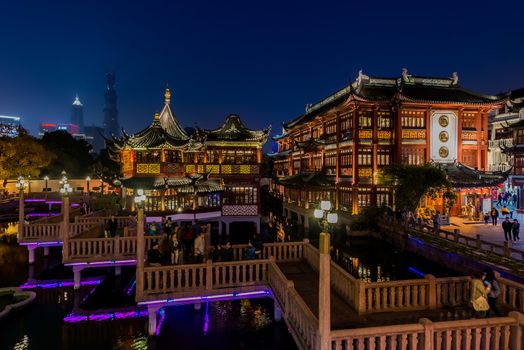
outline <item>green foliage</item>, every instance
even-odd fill
[[[48,151],[39,141],[26,133],[21,132],[19,136],[13,138],[5,137],[0,138],[0,178],[4,180],[4,185],[7,178],[15,178],[21,175],[25,177],[31,176],[37,178],[40,174],[42,169],[48,166],[56,157],[53,153]]]
[[[102,149],[100,153],[96,158],[91,166],[89,170],[90,174],[99,178],[100,179],[109,183],[112,183],[112,181],[120,176],[120,167],[118,163],[110,159],[107,149]]]
[[[371,230],[378,230],[378,225],[380,217],[392,215],[392,211],[391,208],[385,205],[382,205],[378,207],[366,207],[362,209],[360,215],[350,224],[350,229],[354,231]]]
[[[93,211],[104,210],[110,210],[114,214],[119,213],[121,209],[120,204],[120,198],[113,194],[98,194],[93,198],[91,210]]]
[[[47,175],[54,176],[59,176],[63,169],[67,171],[69,177],[83,177],[89,174],[89,168],[93,163],[93,158],[91,154],[91,146],[84,140],[78,140],[66,131],[61,130],[44,134],[41,141],[43,146],[57,156],[43,172]]]
[[[446,190],[446,193],[451,192],[450,187],[451,185],[444,171],[430,164],[426,164],[422,166],[408,165],[392,165],[384,168],[380,180],[383,184],[388,185],[393,187],[395,191],[395,204],[397,209],[401,211],[410,211],[414,212],[423,196],[436,196],[437,192],[441,190]]]

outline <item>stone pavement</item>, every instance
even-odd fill
[[[455,229],[459,229],[461,234],[473,238],[478,234],[482,240],[488,241],[496,244],[503,245],[505,240],[501,224],[504,219],[499,218],[497,225],[493,226],[490,221],[489,225],[479,221],[470,221],[466,219],[458,217],[451,217],[451,224],[446,226],[441,226],[441,229],[449,231],[453,231]],[[518,214],[513,216],[521,223],[520,237],[520,241],[509,243],[512,248],[524,251],[524,214]]]
[[[355,311],[348,303],[335,292],[331,289],[331,325],[332,329],[344,329],[399,324],[418,323],[419,319],[424,318],[428,318],[434,322],[467,319],[471,318],[471,311],[465,307],[455,307],[443,308],[432,310],[417,310],[375,313],[373,314],[359,315]],[[318,274],[306,263],[302,261],[300,262],[288,262],[278,263],[278,265],[288,280],[293,280],[295,288],[313,313],[318,317]],[[499,309],[503,315],[511,310],[500,307]]]

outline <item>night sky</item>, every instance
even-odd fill
[[[152,121],[154,112],[163,106],[163,91],[167,83],[172,90],[174,111],[183,126],[218,127],[228,113],[238,113],[251,129],[273,124],[273,134],[281,131],[280,124],[301,114],[307,103],[313,103],[344,86],[354,79],[361,68],[369,76],[399,76],[404,66],[412,74],[449,77],[453,71],[458,71],[461,85],[481,92],[496,93],[524,86],[524,1],[414,1],[279,1],[257,0],[231,1],[14,1],[0,0],[0,115],[20,115],[24,126],[35,134],[39,122],[69,121],[71,104],[77,92],[84,105],[85,125],[101,125],[106,70],[116,70],[121,125],[130,132],[136,132]]]

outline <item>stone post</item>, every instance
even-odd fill
[[[137,252],[136,275],[136,299],[139,300],[143,297],[144,282],[144,258],[145,252],[144,229],[144,215],[143,208],[139,207],[137,213]],[[155,320],[156,323],[156,317]]]
[[[205,285],[206,291],[211,291],[213,288],[213,268],[212,261],[213,260],[209,259],[205,261],[206,266],[205,277],[206,278]]]
[[[427,302],[429,309],[436,309],[437,307],[437,302],[436,283],[436,279],[433,275],[429,274],[428,274],[423,277],[427,280],[428,280],[427,293]]]
[[[148,333],[151,337],[156,335],[157,321],[157,316],[158,306],[154,306],[150,305],[148,307]]]
[[[74,290],[78,290],[80,288],[81,284],[81,273],[82,267],[78,266],[73,266],[74,280]]]
[[[423,319],[419,319],[419,323],[423,325],[424,329],[424,336],[422,349],[427,349],[429,350],[434,348],[433,345],[433,325],[432,321],[426,318],[421,318]]]
[[[524,315],[520,313],[515,311],[511,311],[507,316],[513,318],[517,321],[515,325],[511,326],[510,339],[510,343],[511,349],[522,349],[524,345],[523,342],[523,333],[524,319]]]
[[[35,260],[35,249],[38,247],[35,245],[27,245],[28,253],[28,263],[31,264],[29,265],[34,264]]]
[[[62,197],[62,210],[63,216],[62,231],[63,253],[63,258],[66,259],[69,257],[69,224],[70,226],[69,219],[70,221],[69,214],[69,197],[66,195]]]
[[[477,249],[481,249],[481,239],[479,234],[477,234],[476,237],[476,247]]]
[[[18,232],[18,243],[22,239],[25,221],[25,211],[24,194],[24,190],[22,185],[19,191],[19,211]]]
[[[331,261],[329,253],[330,241],[330,234],[325,231],[320,234],[319,253],[320,260],[319,265],[319,310],[318,314],[320,342],[320,350],[327,350],[331,348],[330,343],[331,322],[330,311],[330,263]]]
[[[354,307],[356,311],[357,311],[359,315],[362,315],[366,313],[366,283],[359,279],[356,279],[354,287],[355,289],[355,303]]]
[[[503,244],[504,242],[504,256],[509,258],[510,256],[511,258],[511,253],[508,241],[504,241]]]
[[[460,230],[458,229],[454,229],[454,240],[455,242],[459,242]]]

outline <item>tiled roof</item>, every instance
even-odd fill
[[[198,133],[208,141],[252,141],[261,142],[263,145],[267,140],[271,127],[261,130],[252,130],[247,128],[243,123],[238,115],[231,114],[225,120],[221,127],[212,130],[202,129],[198,129]]]

